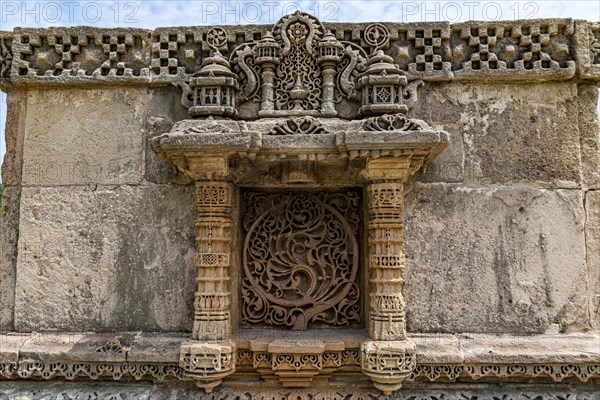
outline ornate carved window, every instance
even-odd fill
[[[361,253],[360,248],[361,205],[359,192],[354,189],[343,192],[311,192],[303,191],[276,193],[249,191],[244,193],[243,222],[244,240],[242,262],[243,268],[241,286],[242,311],[241,322],[243,327],[262,326],[290,327],[294,330],[304,330],[317,327],[362,327]]]
[[[416,367],[415,345],[405,334],[405,302],[401,294],[405,264],[403,249],[403,182],[424,167],[448,144],[448,135],[406,115],[417,99],[417,89],[423,82],[407,76],[387,50],[392,36],[384,24],[367,25],[356,43],[343,32],[329,30],[313,16],[299,12],[286,16],[256,40],[228,46],[228,39],[220,27],[208,31],[206,45],[210,50],[200,69],[180,84],[183,89],[182,101],[195,119],[177,122],[168,134],[152,139],[155,150],[196,181],[197,230],[196,247],[197,286],[192,341],[181,343],[180,364],[186,376],[208,391],[237,373],[259,374],[265,381],[288,387],[303,387],[348,373],[359,374],[388,394],[399,388]]]

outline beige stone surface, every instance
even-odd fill
[[[145,145],[145,169],[144,178],[150,182],[162,184],[186,184],[191,182],[191,179],[182,174],[179,174],[176,167],[167,161],[159,160],[157,155],[152,149],[150,145],[150,139],[160,135],[169,131],[175,122],[188,118],[187,110],[180,104],[181,93],[175,86],[168,87],[159,87],[150,89],[150,97],[148,105],[149,109],[148,113],[149,117],[146,122]]]
[[[585,204],[587,213],[586,230],[587,262],[587,270],[589,286],[589,316],[591,324],[596,331],[600,331],[600,191],[589,191],[586,196],[586,200]]]
[[[27,104],[28,112],[25,121],[25,134],[23,164],[23,185],[30,186],[104,184],[123,184],[140,183],[142,175],[143,137],[148,97],[146,88],[124,88],[52,90],[32,90],[27,93]]]
[[[16,268],[18,252],[17,244],[19,232],[19,206],[21,191],[20,187],[14,187],[10,186],[4,188],[2,196],[2,208],[0,216],[0,331],[10,331],[14,329],[13,321],[15,284],[16,276]]]
[[[6,153],[2,162],[2,183],[6,186],[13,185],[20,185],[22,176],[23,145],[24,135],[24,123],[26,115],[27,101],[27,97],[26,92],[20,91],[12,91],[7,94],[6,113],[6,125],[4,133],[4,137],[6,145]],[[4,107],[3,103],[0,108]]]
[[[582,179],[584,188],[600,189],[600,121],[598,113],[598,94],[599,88],[595,85],[580,85],[578,88],[578,107],[579,129],[581,137]]]
[[[545,186],[570,188],[581,185],[581,165],[580,140],[577,121],[578,106],[577,97],[577,85],[573,83],[502,84],[488,83],[459,84],[454,83],[427,84],[420,97],[424,99],[414,112],[434,126],[449,130],[458,129],[462,134],[464,150],[464,171],[465,183],[470,186],[477,186],[493,184],[533,184]],[[454,142],[448,155],[442,154],[439,159],[447,170],[435,178],[428,179],[426,174],[423,179],[430,181],[456,182],[460,175],[450,176],[450,170],[460,171],[461,153]]]
[[[0,364],[6,364],[15,363],[19,361],[19,354],[23,346],[30,338],[30,334],[20,334],[13,333],[9,334],[4,334],[0,335]]]
[[[15,314],[15,327],[17,331],[45,331],[49,330],[86,331],[142,330],[149,331],[185,331],[191,329],[191,312],[196,272],[192,265],[194,241],[194,227],[193,190],[189,187],[136,187],[122,186],[98,188],[25,188],[22,196]]]
[[[582,193],[576,190],[548,190],[501,188],[473,189],[454,185],[432,184],[417,184],[406,198],[406,250],[408,261],[405,290],[407,305],[408,332],[485,332],[523,334],[542,333],[549,330],[564,332],[590,330],[586,289],[588,284],[585,266],[584,224],[585,220]]]
[[[485,335],[472,335],[459,339],[464,358],[466,364],[488,363],[493,364],[521,364],[586,363],[597,363],[600,358],[600,337],[596,335],[548,335],[524,336],[505,335],[501,336]]]

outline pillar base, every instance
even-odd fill
[[[185,376],[196,381],[197,386],[203,388],[206,393],[210,393],[217,386],[221,383],[223,378],[235,372],[236,358],[236,345],[232,342],[222,342],[210,343],[194,341],[182,343],[180,347],[180,355],[179,366],[185,370]]]
[[[414,343],[408,340],[402,341],[374,341],[370,340],[362,343],[361,348],[361,365],[363,373],[369,377],[373,382],[374,386],[385,394],[388,395],[401,388],[402,384],[411,374],[415,368],[416,364],[415,353],[416,355],[416,347]]]

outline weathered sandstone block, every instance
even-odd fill
[[[82,188],[25,188],[22,196],[16,298],[15,303],[15,327],[17,331],[65,330],[70,331],[106,331],[110,330],[183,331],[190,330],[195,270],[192,266],[194,239],[192,190],[187,187],[124,187],[102,188],[92,191]]]
[[[600,330],[600,191],[591,191],[586,194],[585,204],[587,213],[586,230],[587,260],[587,270],[589,285],[589,315],[592,327],[596,330]]]
[[[460,140],[461,132],[464,149],[464,179],[469,186],[496,184],[539,184],[545,186],[572,188],[581,185],[581,167],[580,139],[577,120],[578,107],[577,100],[577,88],[576,84],[546,83],[522,85],[514,84],[471,84],[445,83],[426,86],[422,97],[423,101],[415,112],[418,116],[450,132],[459,130],[452,138]],[[459,144],[453,143],[446,154],[442,154],[436,162],[444,165],[436,168],[444,171],[429,179],[427,174],[422,178],[426,181],[457,182],[460,176],[462,157]],[[597,146],[598,137],[588,139],[590,147]],[[450,171],[458,171],[460,175],[452,176]]]
[[[414,332],[484,332],[521,334],[542,333],[550,329],[564,331],[587,331],[590,327],[587,312],[587,276],[585,268],[584,224],[585,218],[581,191],[568,190],[502,189],[498,188],[472,189],[451,185],[419,185],[407,196],[406,219],[406,253],[409,261],[405,289],[407,302],[413,306],[407,310],[408,330]]]
[[[169,131],[175,122],[189,118],[187,111],[182,105],[180,100],[181,94],[177,88],[173,87],[157,87],[150,90],[149,108],[148,113],[149,117],[146,123],[145,148],[145,173],[144,178],[150,182],[162,184],[169,183],[182,183],[186,184],[192,181],[182,174],[178,173],[176,168],[170,163],[158,159],[157,155],[152,149],[150,145],[150,139],[160,135]]]
[[[13,322],[14,300],[17,257],[17,243],[19,232],[19,207],[21,191],[20,187],[5,187],[2,196],[2,208],[0,216],[0,331],[9,331],[13,330]]]
[[[142,177],[143,133],[146,116],[148,95],[145,88],[120,88],[85,90],[81,89],[52,91],[48,90],[31,91],[27,95],[28,112],[25,121],[25,134],[23,162],[23,185],[30,186],[104,184],[126,184],[139,183]]]
[[[578,107],[579,129],[581,141],[582,184],[584,188],[600,189],[600,119],[598,113],[598,93],[599,89],[594,85],[580,85],[578,88]]]
[[[26,103],[27,97],[25,93],[21,92],[12,92],[7,94],[6,115],[6,128],[4,133],[6,144],[6,152],[2,165],[2,183],[5,185],[20,185],[22,176],[23,147],[24,131],[24,124],[26,113]]]

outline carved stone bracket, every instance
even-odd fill
[[[184,375],[195,380],[198,386],[202,388],[208,393],[221,383],[223,378],[235,372],[235,356],[236,358],[235,344],[230,342],[218,343],[204,343],[203,342],[183,342],[180,347],[180,357],[179,366],[185,371]]]
[[[309,387],[316,381],[323,382],[328,380],[335,371],[344,366],[356,365],[359,359],[357,350],[346,349],[343,342],[325,342],[317,340],[277,340],[269,342],[258,340],[250,343],[250,349],[245,351],[248,364],[257,371],[266,382],[278,382],[284,387]]]

